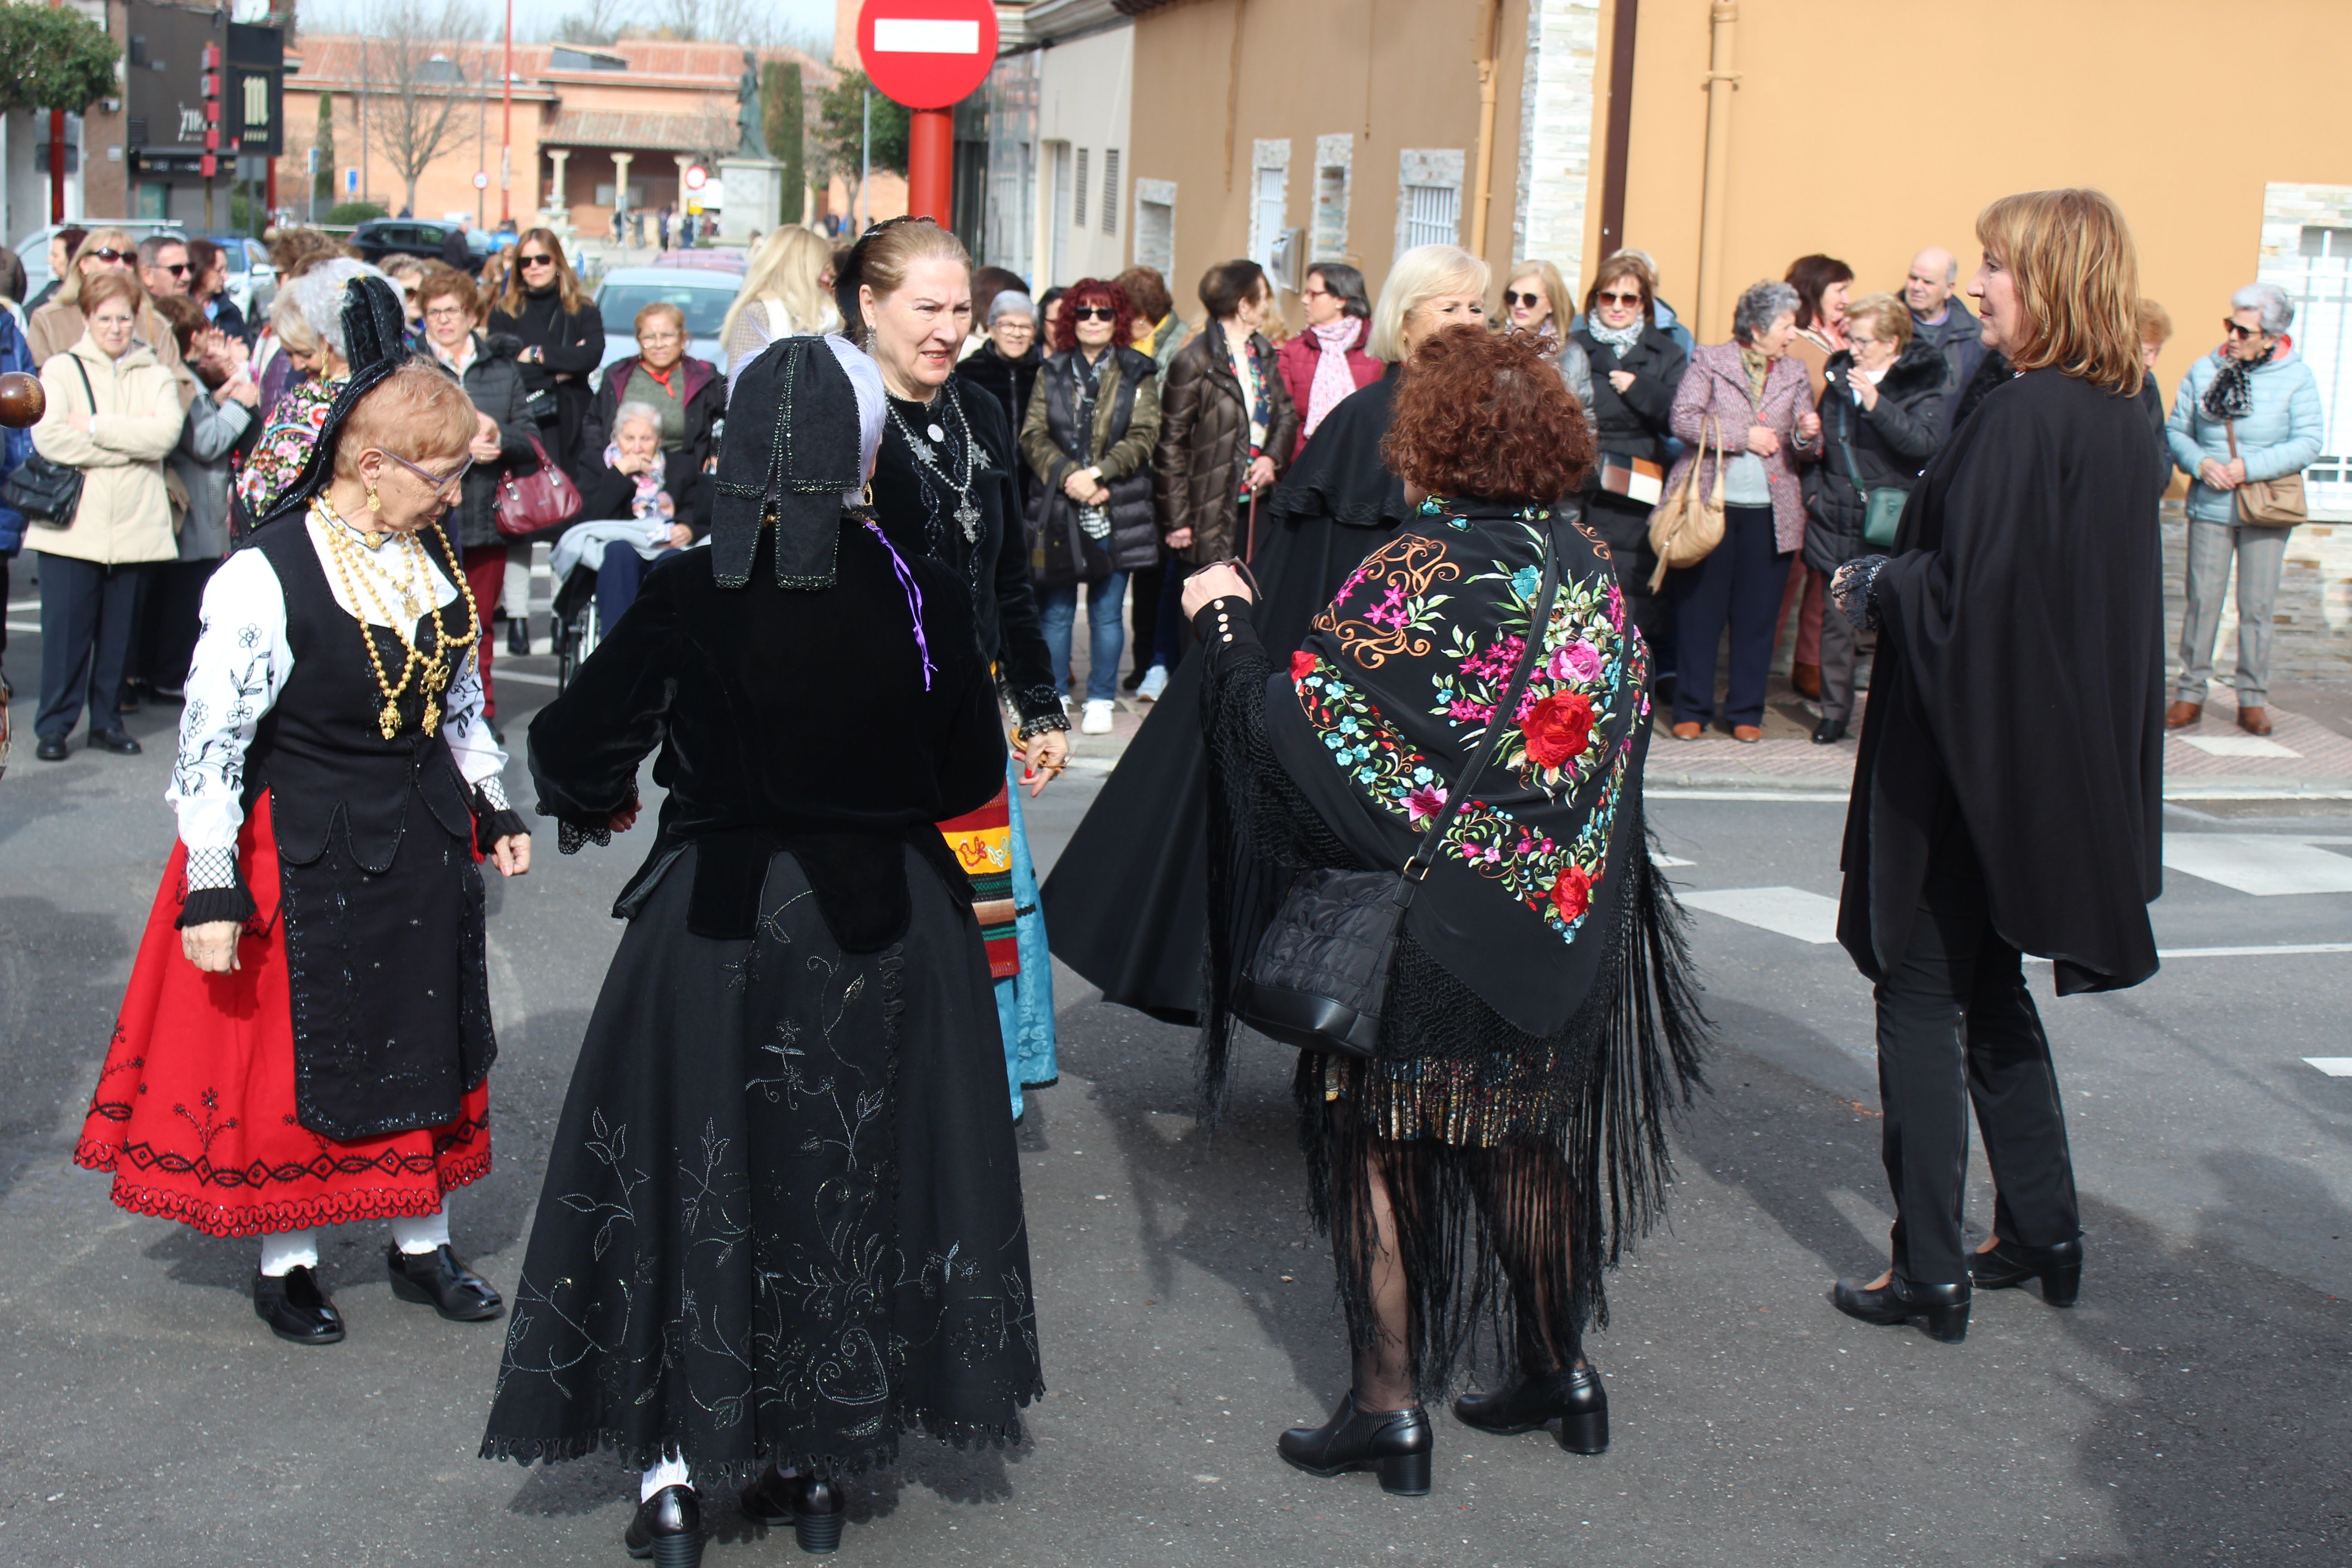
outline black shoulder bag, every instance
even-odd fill
[[[1235,986],[1232,1011],[1241,1021],[1284,1043],[1325,1054],[1360,1058],[1376,1058],[1387,990],[1402,920],[1454,821],[1494,757],[1539,656],[1558,584],[1559,565],[1554,541],[1547,531],[1543,574],[1523,652],[1483,739],[1443,809],[1400,871],[1311,869],[1297,874]]]
[[[74,521],[84,483],[84,469],[55,462],[35,450],[10,474],[0,490],[9,505],[20,512],[30,525],[57,530],[69,529]],[[94,392],[79,357],[68,353],[84,385],[93,416],[96,412]]]

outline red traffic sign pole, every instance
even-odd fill
[[[908,179],[909,212],[948,224],[952,220],[953,129],[950,108],[981,86],[992,64],[999,38],[993,6],[989,0],[864,0],[859,17],[858,44],[861,61],[877,91],[910,109]]]

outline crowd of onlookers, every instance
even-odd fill
[[[2009,369],[1982,342],[1952,252],[1929,247],[1889,289],[1864,289],[1845,262],[1812,254],[1740,294],[1727,342],[1696,344],[1644,252],[1621,249],[1597,265],[1580,299],[1552,262],[1523,260],[1475,319],[1538,340],[1584,409],[1601,457],[1577,500],[1619,563],[1627,614],[1652,647],[1659,706],[1675,738],[1759,739],[1773,654],[1795,618],[1791,683],[1816,711],[1815,742],[1839,742],[1853,723],[1869,638],[1822,608],[1826,581],[1847,561],[1885,547],[1906,491]],[[0,505],[0,591],[20,547],[39,554],[43,648],[37,754],[58,757],[87,707],[91,746],[133,752],[121,713],[178,690],[211,568],[284,494],[348,369],[341,316],[345,283],[372,267],[323,232],[289,229],[272,246],[280,287],[266,318],[247,321],[227,295],[226,258],[212,242],[98,226],[58,235],[49,289],[0,315],[0,369],[38,369],[49,411],[34,431],[9,434],[5,468],[38,461],[82,475],[67,527]],[[1357,267],[1318,262],[1299,280],[1295,331],[1259,266],[1234,259],[1206,271],[1192,318],[1151,267],[1033,293],[1009,270],[980,268],[959,387],[1000,401],[1014,431],[1033,580],[1059,681],[1084,733],[1108,732],[1119,692],[1154,700],[1184,655],[1180,581],[1193,565],[1253,552],[1262,501],[1340,401],[1392,369],[1372,353],[1374,302]],[[681,310],[656,302],[635,315],[635,353],[606,363],[605,325],[554,233],[528,229],[468,272],[459,266],[396,255],[381,266],[404,300],[414,348],[466,386],[481,424],[450,529],[486,626],[485,686],[499,625],[510,654],[530,649],[530,545],[551,542],[559,582],[587,573],[604,625],[624,613],[651,563],[705,536],[730,373],[777,336],[836,330],[834,240],[791,225],[755,243],[714,364],[691,355]],[[2271,284],[2233,295],[2221,342],[2183,378],[2169,412],[2153,381],[2142,391],[2163,464],[2189,476],[2187,599],[2170,726],[2199,721],[2232,560],[2239,604],[2238,722],[2264,734],[2271,617],[2301,471],[2317,454],[2324,425],[2316,383],[2292,348],[2292,304]],[[1654,508],[1687,492],[1722,510],[1721,543],[1662,570],[1650,536]],[[562,470],[581,501],[568,522],[531,528],[501,490],[544,466]],[[2172,324],[2147,300],[2137,323],[2151,370]],[[1079,601],[1089,626],[1083,692],[1068,689]],[[0,294],[22,296],[24,268],[0,251]]]

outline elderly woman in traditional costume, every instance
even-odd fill
[[[352,372],[326,410],[314,445],[260,529],[207,583],[171,791],[179,828],[74,1159],[113,1175],[116,1204],[220,1236],[261,1237],[254,1308],[279,1338],[306,1346],[341,1342],[345,1324],[319,1279],[318,1226],[366,1219],[392,1222],[386,1265],[395,1294],[462,1321],[497,1318],[501,1297],[451,1250],[446,1195],[490,1167],[487,1076],[496,1052],[485,969],[485,900],[478,854],[511,877],[528,870],[530,842],[499,783],[505,758],[482,720],[474,611],[443,523],[464,474],[475,420],[461,390],[407,354],[397,296],[379,278],[351,284],[342,323]]]

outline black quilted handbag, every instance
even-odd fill
[[[1539,655],[1558,584],[1558,553],[1548,533],[1543,576],[1525,647],[1481,745],[1439,814],[1400,871],[1315,869],[1297,874],[1235,985],[1232,1010],[1240,1020],[1279,1042],[1326,1054],[1369,1059],[1376,1056],[1386,994],[1402,920],[1450,827],[1495,755]]]

